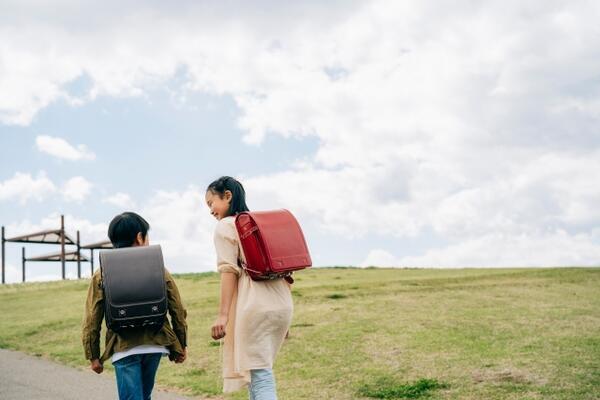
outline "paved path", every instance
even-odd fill
[[[0,400],[96,400],[117,399],[117,391],[114,376],[105,373],[98,375],[91,371],[87,372],[14,351],[0,349]],[[152,400],[183,400],[198,399],[161,391],[154,389]]]

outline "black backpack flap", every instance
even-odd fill
[[[112,329],[119,329],[125,327],[135,327],[158,324],[162,325],[167,309],[166,288],[164,274],[164,263],[161,249],[159,245],[113,249],[100,252],[100,260],[105,298],[105,312],[107,325]]]

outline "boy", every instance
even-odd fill
[[[117,334],[111,330],[107,330],[104,353],[100,356],[100,334],[104,313],[104,295],[100,268],[93,275],[88,290],[83,327],[82,338],[86,359],[90,360],[92,370],[99,374],[103,372],[103,362],[110,357],[115,370],[119,399],[150,400],[158,367],[162,356],[169,355],[169,359],[177,363],[183,363],[187,357],[186,342],[187,334],[186,311],[181,301],[178,289],[170,273],[165,268],[165,282],[168,300],[168,308],[171,324],[167,318],[159,332],[152,328],[138,328],[121,331]],[[130,212],[125,212],[115,217],[109,225],[108,236],[115,248],[149,245],[148,231],[150,226],[140,215]]]

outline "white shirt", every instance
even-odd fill
[[[158,353],[162,353],[164,357],[170,353],[168,349],[164,346],[154,345],[142,345],[131,348],[125,351],[113,353],[111,361],[114,363],[119,360],[132,355],[147,354]]]

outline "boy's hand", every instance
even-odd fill
[[[219,315],[215,321],[211,329],[211,335],[214,340],[217,340],[222,338],[225,337],[226,333],[226,327],[228,320],[228,316],[223,315]]]
[[[177,354],[173,361],[176,363],[183,363],[187,358],[187,348],[184,348],[184,353],[182,354]]]
[[[100,363],[99,359],[93,359],[95,360],[91,360],[91,369],[98,374],[101,374],[103,371],[103,367],[102,363]]]

